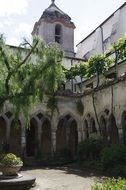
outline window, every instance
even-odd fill
[[[61,25],[57,24],[55,27],[55,42],[59,43],[60,45],[62,43],[61,39],[62,37],[61,32],[62,34],[62,29]]]

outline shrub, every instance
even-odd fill
[[[1,157],[0,164],[6,166],[11,166],[22,165],[23,163],[19,157],[15,157],[17,156],[11,153],[9,153],[7,154],[1,155]]]
[[[100,161],[101,160],[87,160],[86,162],[86,160],[81,163],[81,168],[95,171],[101,172],[103,169],[102,170],[102,165]]]
[[[126,147],[122,145],[117,145],[119,146],[115,145],[117,146],[111,146],[113,147],[103,149],[103,151],[101,153],[101,160],[103,167],[103,169],[109,173],[110,174],[116,176],[126,176],[126,165],[125,167],[126,163]]]
[[[57,151],[55,155],[55,159],[57,159],[61,161],[71,161],[72,159],[72,157],[70,149],[66,146],[63,147],[59,150]]]
[[[102,150],[101,155],[101,160],[104,167],[104,169],[106,169],[116,165],[125,165],[126,163],[126,147],[122,145],[120,145],[116,146],[118,145],[110,147],[109,147]]]
[[[79,144],[78,147],[78,160],[81,161],[89,159],[88,160],[96,159],[100,157],[100,153],[103,147],[103,144],[101,140],[100,139],[96,139],[90,138],[88,139],[87,139]]]
[[[118,178],[120,179],[116,179],[112,178],[114,179],[109,179],[103,182],[102,184],[98,183],[93,186],[92,185],[92,190],[126,190],[126,180],[124,179]]]

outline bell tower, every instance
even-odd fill
[[[55,0],[51,0],[52,3],[51,4],[43,13],[38,22],[35,23],[32,33],[32,35],[38,35],[42,37],[42,38],[45,42],[47,44],[51,42],[55,42],[59,44],[61,44],[60,45],[64,51],[66,56],[70,57],[74,57],[74,32],[75,26],[70,17],[56,6],[55,4]]]

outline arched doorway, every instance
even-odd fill
[[[110,140],[110,144],[118,144],[119,142],[118,127],[117,129],[116,122],[115,118],[113,114],[111,114],[108,120],[108,128]]]
[[[107,143],[108,139],[107,130],[106,125],[106,121],[104,117],[102,116],[101,115],[100,122],[101,135],[102,137],[104,142]]]
[[[10,151],[15,154],[20,156],[21,152],[21,124],[19,120],[16,122],[13,120],[11,124],[10,133]]]
[[[84,122],[84,126],[85,136],[86,139],[89,138],[89,133],[88,126],[88,122],[85,118]]]
[[[38,146],[37,139],[37,123],[35,119],[33,117],[30,121],[30,126],[27,130],[26,128],[26,155],[29,157],[35,157],[36,155],[37,146],[36,148],[37,144]]]
[[[3,147],[6,142],[6,123],[3,117],[1,115],[0,118],[0,150],[2,151],[4,147]]]
[[[66,129],[66,124],[67,120],[64,118],[59,121],[56,133],[56,150],[58,151],[66,146],[67,144]]]
[[[70,132],[68,140],[70,141],[68,143],[70,151],[73,159],[74,157],[77,153],[78,138],[77,124],[75,120],[73,120],[70,124],[70,126],[67,126],[70,128]]]
[[[51,155],[51,124],[49,120],[47,119],[46,118],[42,125],[41,141],[41,147],[42,153],[42,157],[47,158],[49,158]]]
[[[95,126],[95,121],[92,117],[91,119],[91,120],[90,124],[91,122],[90,131],[91,129],[90,133],[92,134],[96,134],[97,133],[96,124]]]
[[[123,142],[126,146],[126,111],[124,111],[122,115],[122,122],[121,120],[122,125],[123,135]]]
[[[78,138],[77,123],[75,119],[69,115],[67,115],[64,117],[59,121],[56,133],[56,149],[57,151],[61,151],[63,149],[66,151],[68,151],[69,156],[73,156],[70,158],[74,158],[77,152]]]

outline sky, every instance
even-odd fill
[[[31,37],[31,33],[35,22],[38,21],[42,14],[45,9],[51,4],[51,0],[0,0],[0,33],[4,34],[6,41],[7,44],[14,45],[16,46],[21,43],[23,37],[30,39]],[[75,45],[81,41],[83,39],[108,17],[126,1],[124,0],[70,0],[55,0],[55,3],[59,8],[70,16],[75,24],[76,27],[75,32]]]

